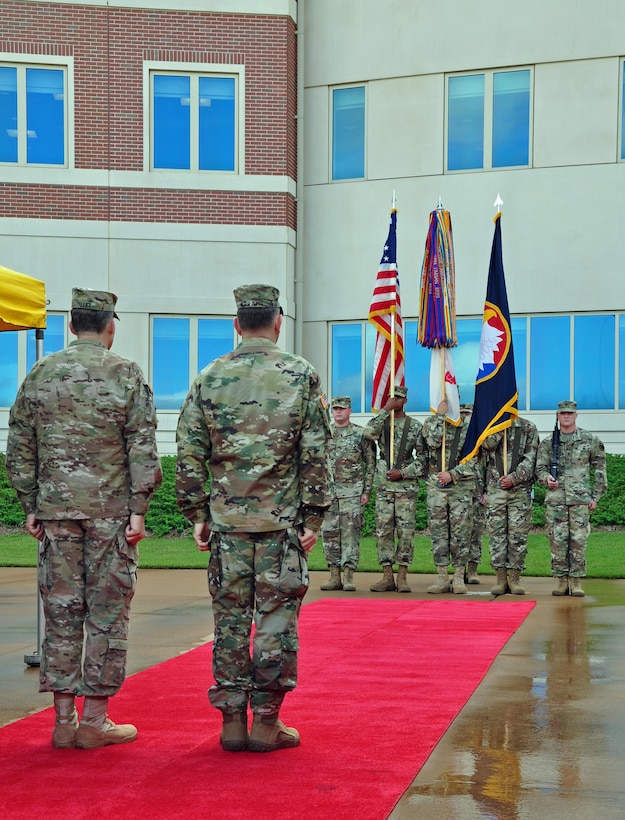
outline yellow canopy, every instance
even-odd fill
[[[20,330],[31,328],[46,328],[46,299],[44,282],[0,266],[0,331]]]

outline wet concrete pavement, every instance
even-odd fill
[[[450,727],[392,813],[391,820],[437,817],[443,820],[552,818],[618,820],[625,818],[625,785],[622,778],[625,755],[625,581],[585,581],[586,599],[552,597],[553,579],[523,578],[528,598],[537,601],[536,607],[500,653],[485,678]],[[128,672],[133,673],[187,651],[211,638],[213,626],[204,570],[142,570],[132,610]],[[24,664],[24,656],[34,654],[36,639],[36,593],[34,568],[0,568],[0,726],[51,705],[51,696],[38,694],[38,669]],[[356,593],[322,593],[319,588],[327,573],[312,573],[306,604],[322,596],[381,597],[368,591],[374,575],[356,573]],[[412,597],[433,599],[425,591],[433,576],[411,575]],[[494,580],[486,576],[480,586],[470,587],[469,599],[496,601],[487,592]],[[453,684],[453,679],[442,683],[441,699]],[[398,593],[383,593],[384,597],[408,598]]]

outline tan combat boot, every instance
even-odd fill
[[[467,568],[467,576],[466,583],[473,585],[480,584],[480,580],[477,575],[478,564],[475,562],[469,562]]]
[[[401,593],[410,593],[411,589],[408,583],[407,578],[407,573],[408,567],[403,565],[399,565],[397,575],[397,591]]]
[[[496,567],[497,584],[490,589],[491,595],[497,596],[506,594],[508,590],[508,581],[506,567]]]
[[[568,594],[569,590],[569,580],[568,575],[557,577],[558,583],[558,587],[552,591],[552,595],[557,596],[564,596]]]
[[[344,567],[343,588],[344,591],[355,591],[356,589],[353,580],[353,568],[346,566]]]
[[[393,573],[392,565],[383,565],[383,575],[381,580],[371,586],[370,587],[370,591],[378,592],[391,591],[395,591],[396,589]]]
[[[105,746],[122,744],[134,741],[138,734],[135,726],[131,724],[117,725],[110,720],[106,712],[108,703],[108,697],[86,696],[84,703],[83,714],[76,735],[75,744],[76,748],[87,749],[99,748]]]
[[[511,594],[518,595],[525,595],[525,590],[520,584],[520,569],[509,569],[507,575],[507,581],[509,589]]]
[[[464,582],[465,566],[461,566],[454,569],[454,575],[452,581],[452,589],[455,594],[466,594],[467,590]]]
[[[78,715],[75,706],[75,698],[74,694],[54,692],[54,704],[56,720],[52,738],[52,746],[57,749],[74,748],[78,725]]]
[[[320,584],[320,589],[325,591],[330,590],[340,590],[344,588],[341,581],[340,568],[334,565],[330,567],[330,577],[328,581],[321,585]]]
[[[584,597],[585,593],[581,585],[581,579],[578,577],[570,577],[570,595],[576,597]]]
[[[281,749],[299,746],[300,736],[296,729],[286,726],[274,715],[262,716],[255,713],[247,747],[249,751],[258,752],[269,752]]]
[[[220,743],[224,750],[234,752],[239,752],[247,749],[248,738],[247,711],[240,711],[232,713],[223,713],[223,724],[220,736]]]
[[[427,588],[427,592],[431,594],[445,593],[450,591],[450,584],[448,570],[447,566],[437,566],[438,576],[434,584]]]

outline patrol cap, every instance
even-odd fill
[[[406,386],[402,385],[396,385],[395,388],[394,392],[396,397],[405,398],[406,398],[408,393],[408,389]]]
[[[459,407],[460,411],[463,412],[472,412],[473,408],[473,404],[467,403],[461,403]]]
[[[115,309],[117,298],[115,294],[109,292],[80,288],[73,288],[71,308],[76,309],[113,312],[114,318],[119,319]]]
[[[278,289],[272,286],[264,284],[253,284],[240,286],[234,290],[234,294],[237,310],[253,308],[279,308],[279,298],[280,294]]]
[[[577,402],[570,400],[559,402],[558,407],[558,412],[577,412]]]
[[[343,408],[351,408],[351,396],[339,396],[333,397],[331,403],[332,407]]]

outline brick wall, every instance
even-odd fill
[[[143,10],[5,1],[0,4],[0,60],[2,53],[73,56],[74,65],[75,168],[142,172],[144,164],[143,109],[143,61],[148,60],[207,63],[244,64],[246,85],[245,172],[249,175],[284,175],[296,178],[296,38],[294,21],[286,17]],[[0,185],[0,216],[43,218],[216,223],[295,226],[295,204],[288,194],[241,192],[88,188],[82,186]]]

